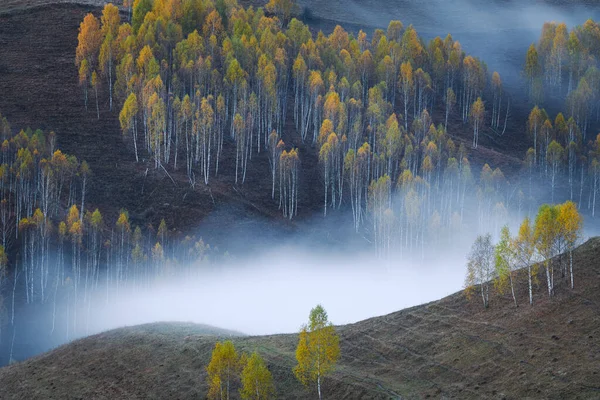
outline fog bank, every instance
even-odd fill
[[[310,309],[318,303],[323,304],[334,324],[346,324],[389,313],[411,306],[438,299],[461,289],[464,279],[464,254],[447,257],[442,261],[429,262],[421,265],[416,261],[381,261],[366,253],[329,255],[311,254],[308,248],[282,248],[262,255],[251,260],[245,260],[199,272],[195,276],[182,279],[169,279],[156,284],[154,288],[117,296],[94,311],[88,330],[96,332],[119,327],[159,321],[182,321],[202,323],[254,335],[296,332],[307,319]],[[99,298],[98,304],[106,303]]]

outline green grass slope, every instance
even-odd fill
[[[329,399],[444,398],[476,399],[487,398],[519,399],[523,398],[574,399],[600,398],[600,264],[600,238],[594,238],[583,245],[574,253],[576,289],[571,290],[558,271],[555,298],[547,299],[542,274],[532,307],[526,304],[526,287],[523,281],[518,288],[520,307],[515,310],[510,297],[493,294],[490,309],[484,310],[477,299],[470,303],[461,292],[434,302],[352,324],[338,327],[341,346],[341,358],[334,374],[324,381],[324,397]],[[307,398],[316,396],[316,392],[308,391],[296,382],[291,370],[295,362],[296,335],[281,335],[250,337],[193,324],[159,323],[119,329],[82,339],[27,361],[0,369],[0,397],[4,399],[175,399],[206,398],[206,369],[215,341],[231,338],[239,350],[260,352],[266,360],[275,380],[279,398]]]

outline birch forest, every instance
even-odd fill
[[[80,25],[74,57],[82,111],[99,120],[105,103],[118,123],[130,156],[137,164],[180,178],[194,190],[202,190],[231,176],[232,187],[248,189],[249,174],[260,174],[271,208],[284,223],[293,224],[310,216],[305,193],[316,187],[319,218],[347,215],[355,235],[360,236],[379,259],[426,259],[428,249],[459,245],[464,235],[481,234],[469,255],[468,287],[479,285],[484,306],[489,306],[484,283],[495,277],[511,287],[514,270],[527,267],[538,256],[540,263],[573,248],[580,236],[581,214],[595,222],[600,206],[600,74],[600,24],[590,20],[569,30],[564,24],[548,23],[541,27],[540,39],[523,54],[528,116],[521,119],[498,71],[490,71],[484,61],[466,53],[450,34],[425,41],[412,26],[393,19],[386,29],[353,33],[338,25],[328,36],[303,24],[300,10],[289,0],[271,0],[263,8],[243,7],[233,0],[130,0],[120,7],[111,4],[85,16]],[[126,209],[109,219],[85,197],[94,173],[85,161],[62,152],[57,146],[56,133],[12,127],[0,114],[1,155],[0,184],[0,339],[4,342],[18,335],[14,317],[23,308],[49,311],[47,333],[67,341],[86,332],[96,301],[109,303],[121,293],[149,287],[165,277],[192,276],[233,256],[188,232],[181,232],[163,220],[156,226],[131,219]],[[495,151],[483,145],[505,135],[511,126],[517,126],[518,138],[529,150],[503,163]],[[572,279],[572,266],[565,259],[559,271]],[[556,237],[544,237],[542,225],[555,226]],[[548,291],[552,294],[552,266],[546,263]],[[519,232],[511,237],[508,224]]]

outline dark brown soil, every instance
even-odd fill
[[[515,308],[510,297],[492,294],[490,309],[484,309],[476,296],[470,303],[461,292],[441,300],[337,328],[341,338],[341,358],[334,374],[324,381],[324,399],[446,398],[469,399],[592,399],[600,397],[600,281],[600,237],[587,242],[574,253],[576,289],[571,290],[558,272],[555,298],[550,299],[545,292],[544,277],[540,275],[540,285],[535,289],[534,306],[528,306],[525,282],[521,281],[518,288],[519,307]],[[207,392],[205,368],[216,340],[232,339],[239,351],[260,351],[273,374],[279,397],[302,399],[316,396],[315,389],[307,390],[295,381],[291,370],[295,362],[296,334],[254,337],[234,336],[201,326],[186,324],[151,324],[111,331],[80,340],[24,362],[0,369],[0,397],[4,399],[69,399],[84,398],[131,399],[204,398]]]
[[[127,209],[134,224],[157,226],[163,217],[168,225],[186,233],[195,233],[199,225],[208,242],[227,248],[229,232],[222,228],[260,220],[271,221],[270,229],[278,234],[298,231],[297,223],[283,219],[276,202],[270,196],[270,173],[266,154],[254,156],[250,163],[245,185],[234,185],[235,152],[233,144],[226,142],[220,177],[212,178],[209,186],[199,183],[192,190],[183,171],[170,171],[175,183],[161,170],[155,170],[150,162],[135,163],[130,143],[123,139],[115,112],[109,112],[105,94],[101,92],[101,119],[97,120],[92,104],[90,111],[85,112],[82,89],[78,87],[74,55],[78,26],[86,13],[92,11],[98,14],[100,9],[90,4],[103,2],[91,0],[71,4],[67,1],[48,5],[51,0],[10,0],[0,5],[0,112],[8,118],[15,130],[28,126],[56,132],[60,149],[88,161],[94,174],[87,194],[88,208],[99,207],[111,226],[121,208]],[[287,144],[299,147],[302,166],[300,178],[299,221],[321,215],[322,186],[315,149],[298,143],[291,121],[283,137]],[[471,155],[474,166],[487,162],[508,172],[519,171],[520,163],[517,157],[526,147],[521,137],[520,123],[513,122],[505,138],[498,139],[483,132],[480,149]],[[458,142],[464,141],[468,149],[472,132],[456,118],[450,123],[449,132]],[[227,219],[205,218],[215,212],[225,215]],[[206,225],[200,221],[214,221]]]
[[[192,190],[183,171],[170,171],[175,183],[161,170],[155,170],[150,162],[135,163],[130,143],[123,139],[117,119],[118,113],[109,111],[107,101],[101,102],[101,119],[97,119],[92,106],[87,113],[84,107],[83,93],[77,84],[77,75],[74,60],[78,26],[87,12],[99,13],[99,8],[78,4],[56,4],[27,8],[32,5],[45,2],[32,0],[16,11],[13,3],[0,5],[0,112],[7,117],[14,129],[29,127],[56,132],[60,149],[90,163],[93,175],[87,196],[88,208],[99,207],[111,225],[120,209],[127,209],[135,224],[157,226],[163,217],[168,225],[184,232],[194,232],[200,221],[217,209],[228,208],[230,222],[240,222],[263,218],[273,222],[272,229],[290,233],[295,230],[295,226],[281,217],[277,201],[272,200],[269,168],[266,154],[255,155],[250,163],[245,184],[234,185],[235,158],[234,145],[226,143],[220,176],[212,179],[208,187],[199,182]],[[318,178],[316,158],[310,149],[300,145],[300,152],[303,162],[301,186],[307,188],[301,192],[299,212],[301,218],[312,215],[320,203],[320,185],[311,184]],[[203,230],[218,244],[225,244],[226,240],[217,233],[210,235],[211,228],[231,226],[226,220],[225,226],[217,222]]]

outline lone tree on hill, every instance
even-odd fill
[[[308,326],[304,326],[301,330],[299,336],[299,342],[296,351],[296,358],[298,363],[293,370],[295,376],[303,385],[307,386],[312,383],[316,383],[319,399],[322,399],[321,385],[324,377],[333,371],[340,354],[339,343],[339,338],[334,327],[328,320],[327,313],[321,305],[317,305],[310,313]]]

